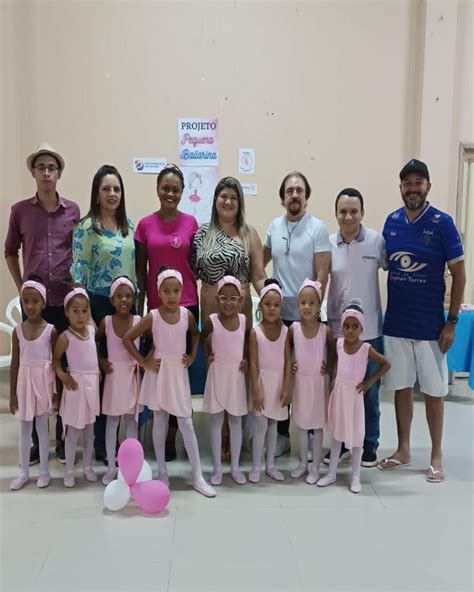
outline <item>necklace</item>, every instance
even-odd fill
[[[285,255],[289,255],[291,244],[291,238],[293,233],[303,218],[305,216],[302,216],[290,230],[289,225],[288,219],[286,216],[286,223],[287,237],[282,237],[286,242],[286,248]]]
[[[80,339],[84,341],[88,340],[89,339],[89,335],[88,333],[87,337],[82,336],[82,335],[70,327],[69,326],[69,331],[75,335]]]

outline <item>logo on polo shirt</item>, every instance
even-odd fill
[[[399,265],[398,270],[405,272],[415,272],[419,271],[427,266],[427,263],[421,263],[411,260],[414,255],[412,252],[398,251],[389,256],[389,260],[397,262]]]

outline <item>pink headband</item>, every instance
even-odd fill
[[[359,311],[354,309],[348,308],[342,313],[341,318],[341,328],[346,318],[353,317],[357,319],[361,325],[363,330],[365,321],[365,317],[363,313]]]
[[[322,285],[321,283],[317,281],[313,281],[308,278],[306,278],[303,282],[299,290],[299,294],[304,288],[309,287],[314,288],[318,295],[320,300],[321,300],[322,294]]]
[[[66,308],[70,300],[76,296],[82,296],[86,298],[89,303],[89,298],[87,293],[86,290],[80,287],[75,287],[77,288],[72,289],[66,296],[64,300],[64,308]]]
[[[42,283],[32,280],[26,280],[22,285],[21,290],[21,294],[23,294],[23,292],[26,288],[30,288],[34,289],[38,292],[39,292],[43,299],[46,304],[47,300],[46,294],[47,294],[46,288]]]
[[[135,294],[135,286],[134,286],[132,281],[129,279],[125,277],[119,277],[111,284],[110,291],[110,297],[112,297],[117,289],[122,285],[126,285],[130,287],[133,293]]]
[[[280,287],[276,284],[269,284],[262,289],[260,293],[260,301],[262,301],[263,297],[270,291],[275,291],[279,294],[281,299],[283,299],[282,291]]]
[[[232,285],[236,287],[238,291],[239,295],[241,295],[242,291],[241,284],[239,280],[233,276],[229,275],[222,277],[217,284],[217,292],[218,292],[226,285]]]
[[[165,280],[169,278],[173,278],[177,279],[180,283],[182,285],[183,285],[182,274],[178,271],[170,269],[162,271],[158,276],[157,279],[157,287],[159,291],[161,285]]]

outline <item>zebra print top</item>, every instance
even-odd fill
[[[207,223],[201,226],[194,237],[191,252],[190,261],[191,267],[196,278],[207,284],[212,285],[216,284],[220,279],[226,275],[231,275],[235,277],[242,283],[249,283],[251,275],[250,268],[250,259],[249,254],[245,254],[243,245],[235,240],[218,228],[215,242],[211,251],[204,251],[204,246],[205,238],[209,228],[209,224]]]

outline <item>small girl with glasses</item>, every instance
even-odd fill
[[[211,414],[211,446],[213,461],[213,473],[210,482],[216,486],[222,484],[221,445],[221,437],[225,411],[227,411],[230,431],[231,477],[238,484],[242,485],[246,483],[246,478],[240,470],[239,461],[242,443],[242,416],[247,415],[247,403],[245,373],[246,367],[247,337],[251,327],[245,316],[239,312],[243,300],[240,280],[232,276],[225,276],[218,282],[216,298],[219,312],[211,314],[203,326],[202,336],[208,367],[208,373],[205,388],[203,410]]]

